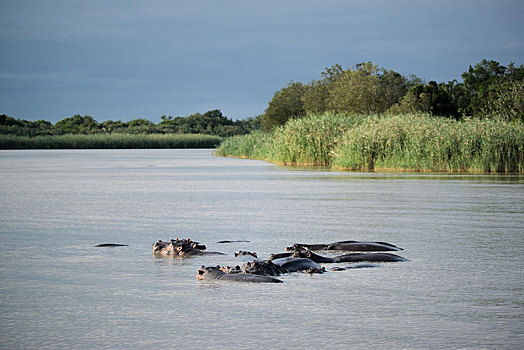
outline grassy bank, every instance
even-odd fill
[[[158,148],[215,148],[220,144],[221,138],[216,136],[188,134],[156,134],[144,135],[122,134],[95,134],[93,135],[68,135],[50,136],[22,137],[7,135],[0,135],[0,149],[135,149]]]
[[[217,155],[254,158],[266,160],[277,164],[296,165],[330,166],[337,169],[356,170],[427,171],[439,171],[456,172],[460,171],[481,172],[522,172],[524,168],[524,124],[520,122],[512,122],[472,119],[466,119],[459,121],[425,115],[388,115],[384,116],[338,115],[328,113],[290,121],[285,125],[267,134],[261,132],[225,140],[218,149]]]

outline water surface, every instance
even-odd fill
[[[519,348],[524,342],[524,257],[524,177],[517,175],[493,175],[394,173],[352,173],[280,167],[258,161],[212,157],[212,150],[64,150],[60,151],[0,151],[0,348],[11,349],[102,348],[121,349],[178,348],[256,349],[349,348]],[[238,250],[252,250],[264,257],[296,242],[313,244],[347,239],[391,242],[406,249],[399,253],[410,262],[382,264],[379,268],[360,269],[316,275],[294,274],[281,277],[283,285],[199,282],[194,278],[200,265],[237,264],[232,254]],[[166,240],[176,237],[190,237],[228,255],[199,257],[184,260],[152,258],[150,245],[158,239]],[[109,242],[130,244],[119,248],[93,248],[96,244]],[[244,243],[218,244],[219,240],[250,240]]]

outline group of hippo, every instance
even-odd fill
[[[338,271],[352,268],[375,267],[374,262],[398,262],[408,260],[400,256],[384,252],[404,250],[390,243],[380,242],[341,241],[327,244],[295,244],[286,248],[284,253],[271,254],[267,259],[259,259],[256,253],[242,251],[236,252],[234,256],[246,262],[242,266],[238,265],[234,267],[224,266],[201,266],[196,276],[197,280],[225,280],[245,282],[256,282],[283,283],[280,279],[273,277],[294,272],[323,273],[327,270],[319,264],[344,263],[353,263],[342,267],[335,267],[331,270]],[[200,255],[224,255],[223,253],[206,251],[206,246],[190,239],[180,239],[176,238],[167,242],[160,240],[154,243],[152,249],[153,255],[158,256],[188,257]],[[312,252],[319,250],[353,252],[340,255],[324,256]],[[240,241],[220,241],[219,243],[231,243]]]

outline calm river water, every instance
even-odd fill
[[[65,151],[0,151],[0,348],[5,349],[140,349],[163,348],[202,349],[242,349],[455,348],[518,349],[524,344],[524,179],[523,175],[451,175],[408,173],[361,173],[279,167],[259,161],[212,157],[212,150],[69,150]],[[313,275],[295,273],[281,277],[283,284],[253,284],[196,281],[195,276],[200,265],[237,265],[233,253],[238,250],[256,251],[262,258],[294,243],[321,243],[348,239],[390,242],[406,249],[399,253],[411,261],[399,263],[385,263],[377,268],[356,269]],[[228,255],[198,257],[184,260],[153,258],[150,252],[153,241],[188,236]],[[96,244],[109,242],[130,244],[120,248],[94,248]],[[221,240],[249,240],[230,244],[217,244]]]

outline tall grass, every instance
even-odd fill
[[[122,134],[97,134],[93,135],[68,135],[50,136],[22,137],[7,135],[0,135],[0,149],[120,149],[143,148],[215,148],[220,144],[221,138],[216,136],[206,135],[182,134],[154,134],[144,135]]]
[[[337,146],[346,130],[355,126],[362,122],[364,116],[360,115],[352,115],[350,116],[328,113],[320,115],[311,115],[306,118],[289,120],[282,128],[275,129],[272,136],[272,141],[268,158],[273,162],[286,165],[317,166],[326,166],[330,165],[332,161],[333,151]]]
[[[383,117],[375,116],[369,117],[365,122],[347,131],[336,151],[337,155],[332,166],[341,169],[439,171],[453,172],[468,171],[495,172],[522,172],[524,168],[524,124],[490,120],[468,119],[459,121],[422,115],[392,115]]]
[[[260,159],[267,160],[267,155],[269,154],[272,141],[271,135],[260,131],[255,131],[250,134],[235,136],[223,140],[215,154],[220,156],[224,156],[241,158]]]
[[[314,115],[301,119],[295,119],[267,134],[260,132],[227,140],[218,148],[217,155],[224,155],[262,159],[279,164],[298,165],[330,166],[334,168],[350,170],[443,171],[520,172],[524,171],[524,124],[520,122],[508,122],[491,120],[467,119],[459,121],[425,115],[337,115],[328,113],[323,115]]]

